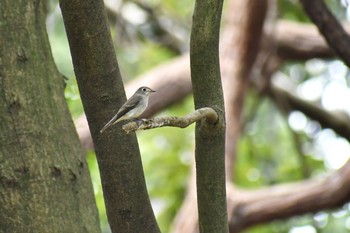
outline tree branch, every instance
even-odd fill
[[[162,127],[169,126],[183,128],[185,128],[193,123],[201,120],[206,119],[209,124],[216,124],[219,119],[219,117],[215,110],[211,108],[202,108],[197,110],[181,118],[177,117],[162,117],[151,119],[144,119],[137,121],[131,122],[126,124],[122,127],[124,131],[128,134],[135,131],[140,130],[144,130]]]
[[[303,24],[295,22],[282,20],[277,22],[274,34],[266,36],[276,42],[276,53],[284,60],[304,60],[311,59],[316,57],[321,58],[330,58],[331,56],[335,56],[333,51],[326,43],[325,39],[322,37],[314,24]]]
[[[315,24],[330,46],[335,52],[344,62],[350,68],[350,36],[346,32],[342,26],[330,11],[326,5],[323,0],[300,0],[303,6],[305,11],[310,18]]]
[[[229,219],[230,233],[238,232],[256,224],[263,223],[278,219],[284,219],[292,216],[310,213],[315,213],[319,211],[338,207],[346,203],[350,200],[350,161],[348,161],[341,169],[323,178],[314,178],[299,182],[288,184],[283,184],[252,191],[245,190],[232,186],[228,186],[228,200],[230,220]]]

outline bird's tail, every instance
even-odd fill
[[[100,133],[102,133],[108,128],[112,125],[118,122],[118,118],[117,120],[118,116],[116,115],[100,130]]]

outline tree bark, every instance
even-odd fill
[[[53,60],[46,32],[43,1],[36,1],[2,0],[0,4],[0,16],[1,20],[0,33],[0,170],[0,232],[22,233],[27,232],[57,232],[96,233],[100,232],[98,214],[93,193],[92,185],[86,161],[63,95],[64,87],[64,80],[57,70]]]
[[[126,100],[123,86],[109,30],[103,0],[60,0],[60,4],[66,29],[79,89],[92,136],[99,166],[108,219],[112,232],[137,232],[154,233],[159,231],[147,192],[138,145],[135,134],[126,135],[118,124],[102,134],[99,132],[103,125],[116,113],[118,109]]]
[[[191,77],[194,98],[195,108],[198,109],[205,107],[210,107],[216,111],[219,116],[217,122],[211,122],[206,119],[196,123],[195,136],[195,150],[196,172],[197,196],[199,223],[199,229],[201,233],[213,233],[211,232],[223,233],[228,232],[226,198],[225,173],[225,141],[224,104],[220,74],[219,53],[219,37],[221,16],[223,0],[197,0],[195,5],[190,43],[190,55]]]

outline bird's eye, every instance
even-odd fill
[[[146,88],[144,88],[141,90],[145,92],[146,90]]]

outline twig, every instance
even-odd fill
[[[214,109],[207,107],[204,108],[198,109],[191,113],[183,117],[162,117],[151,119],[144,119],[132,122],[127,123],[122,127],[126,134],[129,134],[138,130],[144,130],[161,127],[168,126],[183,128],[185,128],[193,123],[205,118],[209,124],[215,124],[218,120],[218,115]]]

